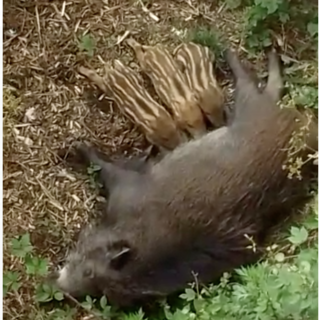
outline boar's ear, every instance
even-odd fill
[[[180,60],[176,60],[176,65],[177,63],[178,68],[180,71],[180,72],[184,73],[186,72],[186,68],[185,64],[181,61]]]
[[[124,244],[122,240],[121,242],[115,243],[113,244],[113,248],[111,257],[110,261],[110,265],[113,269],[118,270],[122,269],[128,262],[132,256],[132,250],[128,244],[129,243]]]
[[[193,92],[192,95],[195,100],[197,103],[201,103],[201,100],[202,96],[197,92]]]

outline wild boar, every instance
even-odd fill
[[[108,193],[106,212],[107,219],[84,229],[75,248],[68,257],[65,265],[58,274],[57,283],[61,289],[76,297],[87,294],[96,295],[106,295],[111,303],[121,306],[127,306],[165,296],[180,291],[196,278],[199,283],[208,283],[219,279],[222,274],[248,263],[255,262],[259,255],[259,249],[255,252],[247,248],[251,243],[248,237],[252,237],[259,248],[274,225],[291,215],[293,210],[302,208],[309,198],[308,188],[313,178],[317,178],[317,167],[307,160],[301,171],[301,177],[288,178],[288,170],[283,169],[289,156],[306,160],[309,152],[318,150],[318,125],[296,109],[281,108],[277,105],[283,86],[277,54],[273,50],[269,55],[269,78],[265,90],[261,91],[244,68],[235,52],[227,49],[226,58],[236,79],[235,116],[231,124],[206,134],[200,138],[183,144],[141,172],[122,168],[113,163],[102,161],[93,148],[84,144],[78,147],[80,157],[101,167],[101,178]],[[303,144],[298,151],[290,153],[291,136],[308,126],[309,130],[303,130]]]

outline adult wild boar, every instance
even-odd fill
[[[84,144],[77,148],[82,159],[101,166],[101,178],[109,197],[106,211],[107,219],[94,226],[85,228],[81,234],[75,248],[69,255],[65,265],[59,273],[57,283],[60,288],[74,296],[105,294],[111,303],[126,306],[173,293],[185,288],[197,276],[199,283],[206,283],[219,279],[223,272],[230,271],[239,266],[256,261],[258,254],[247,248],[249,241],[244,234],[254,238],[257,243],[261,244],[271,227],[291,214],[292,210],[301,208],[308,199],[308,190],[312,177],[316,177],[317,169],[310,160],[302,167],[300,179],[296,177],[288,178],[288,171],[283,168],[288,156],[292,135],[309,124],[309,128],[303,135],[304,145],[296,152],[291,153],[291,157],[301,157],[304,161],[311,150],[317,150],[317,125],[295,109],[281,108],[277,105],[283,86],[277,54],[273,50],[268,57],[269,78],[264,90],[259,89],[234,52],[227,49],[226,58],[236,79],[235,114],[234,119],[228,127],[223,127],[182,145],[156,162],[148,165],[144,170],[130,170],[102,160],[94,149]]]

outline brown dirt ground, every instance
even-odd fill
[[[57,154],[60,149],[69,145],[72,141],[82,139],[94,142],[102,150],[112,155],[124,155],[138,154],[147,148],[148,144],[135,126],[124,119],[110,102],[100,96],[98,90],[90,86],[87,80],[77,74],[77,67],[82,65],[99,70],[103,67],[103,62],[118,58],[126,62],[134,61],[132,53],[123,43],[117,44],[117,40],[128,31],[140,42],[152,44],[160,42],[173,46],[181,41],[171,28],[183,29],[201,25],[211,26],[220,29],[237,47],[241,47],[235,16],[230,16],[216,5],[209,5],[204,1],[174,1],[164,0],[152,1],[152,12],[160,19],[157,23],[143,10],[138,2],[115,0],[107,1],[89,0],[63,1],[17,1],[4,1],[4,132],[3,175],[4,269],[21,268],[20,263],[8,251],[8,241],[14,236],[29,232],[37,253],[55,263],[62,258],[80,224],[87,219],[96,201],[102,201],[90,187],[84,177],[76,176],[62,164]],[[28,319],[37,307],[33,305],[29,282],[25,280],[20,294],[9,294],[4,301],[4,319]],[[88,31],[96,40],[95,52],[92,58],[77,48],[77,37]],[[97,107],[97,103],[107,111],[102,113]],[[15,96],[18,100],[15,107],[12,102]]]

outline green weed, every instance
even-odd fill
[[[86,52],[89,57],[93,57],[95,48],[96,46],[96,42],[94,38],[90,34],[86,34],[86,35],[81,36],[78,42],[78,47],[80,51],[82,51]]]
[[[317,6],[313,3],[308,3],[298,0],[294,1],[286,0],[248,0],[244,1],[238,0],[228,0],[227,5],[230,10],[241,9],[243,12],[241,25],[243,37],[248,49],[253,52],[270,46],[272,43],[274,31],[287,28],[289,30],[293,28],[296,28],[302,32],[308,34],[313,43],[313,48],[317,44],[318,32],[318,17]]]
[[[188,30],[188,32],[186,36],[186,40],[189,41],[205,46],[209,48],[215,53],[216,57],[220,57],[222,52],[224,48],[224,44],[221,36],[219,32],[218,31],[211,28],[205,27],[199,27],[192,29]]]
[[[93,163],[91,163],[89,167],[87,169],[87,173],[89,177],[90,185],[94,190],[97,186],[101,188],[102,186],[102,184],[98,182],[98,177],[100,170],[101,172],[101,167]]]

